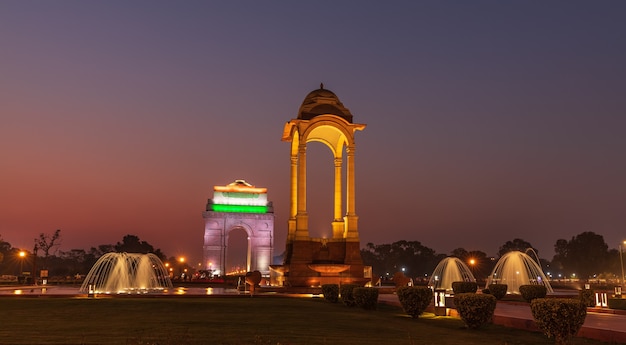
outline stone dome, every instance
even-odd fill
[[[335,115],[343,118],[351,124],[353,116],[346,107],[345,108],[335,93],[329,90],[324,88],[323,84],[321,84],[319,89],[311,91],[305,98],[298,112],[298,119],[305,120],[309,120],[318,115]]]

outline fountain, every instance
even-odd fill
[[[494,268],[486,283],[486,287],[495,283],[507,285],[507,294],[519,294],[519,287],[522,285],[531,285],[529,284],[544,285],[547,289],[547,293],[553,293],[553,289],[538,263],[532,259],[529,255],[520,251],[512,251],[505,254],[499,259]]]
[[[147,254],[131,253],[115,253],[111,252],[104,255],[98,259],[86,277],[79,291],[91,293],[146,293],[156,291],[161,291],[167,288],[172,288],[172,283],[169,277],[169,274],[161,261],[157,256],[151,253]]]
[[[441,260],[435,269],[429,281],[428,285],[432,287],[434,290],[439,289],[444,289],[448,292],[452,292],[452,283],[457,281],[474,282],[476,281],[471,271],[463,261],[456,257],[446,257],[445,259]]]

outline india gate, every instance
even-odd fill
[[[298,111],[297,117],[286,122],[281,140],[290,143],[289,155],[290,169],[290,198],[285,251],[282,264],[270,265],[273,249],[274,214],[264,188],[257,188],[242,181],[237,181],[227,186],[215,186],[214,198],[209,200],[205,214],[204,260],[208,270],[212,266],[215,274],[224,274],[228,234],[233,228],[243,228],[248,234],[248,270],[258,270],[264,275],[270,275],[272,285],[300,287],[318,286],[329,283],[351,283],[363,285],[371,278],[368,268],[364,267],[360,252],[360,243],[356,210],[355,171],[355,133],[364,129],[367,125],[354,123],[350,110],[343,105],[335,93],[324,88],[323,83],[320,88],[308,93]],[[332,218],[328,219],[328,225],[332,232],[332,238],[312,238],[309,233],[309,218],[307,210],[307,187],[316,188],[307,184],[307,145],[312,142],[320,142],[329,148],[331,153],[328,158],[329,167],[334,169],[332,206],[333,210]]]
[[[216,275],[226,275],[228,271],[226,266],[229,234],[234,230],[241,229],[247,233],[247,249],[246,271],[258,271],[264,275],[268,275],[273,251],[273,245],[274,217],[272,203],[267,200],[267,189],[253,186],[243,180],[237,180],[225,186],[214,186],[214,193],[213,198],[208,200],[206,210],[203,214],[205,221],[204,244],[203,248],[205,269]]]

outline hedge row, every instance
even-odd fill
[[[340,286],[337,284],[324,284],[322,287],[322,292],[325,300],[332,303],[337,303],[340,295],[342,303],[349,307],[358,306],[367,309],[376,309],[378,298],[378,290],[375,288],[367,288],[352,284],[344,284]]]

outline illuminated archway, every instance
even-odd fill
[[[205,220],[204,247],[204,261],[203,266],[217,275],[223,275],[227,274],[228,241],[231,231],[238,229],[244,230],[247,235],[247,246],[246,271],[259,271],[264,275],[268,275],[273,253],[273,246],[274,216],[272,203],[267,201],[267,188],[257,188],[240,179],[226,186],[214,186],[214,199],[209,199],[203,216]]]

